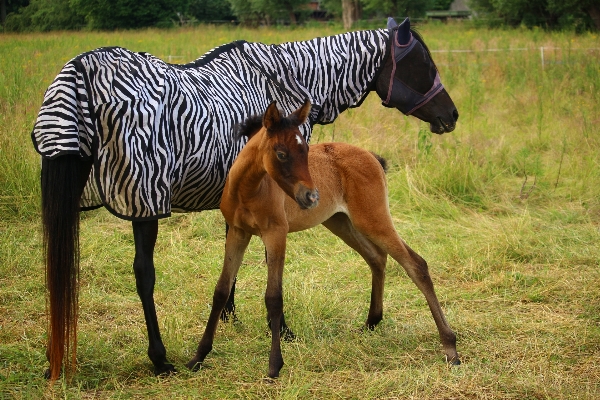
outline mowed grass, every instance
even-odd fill
[[[388,159],[390,202],[394,222],[402,237],[429,262],[432,279],[449,322],[457,334],[462,366],[450,368],[444,362],[437,332],[424,298],[393,259],[388,262],[383,321],[372,333],[358,331],[366,317],[370,295],[370,272],[362,259],[322,227],[289,236],[284,280],[285,317],[300,339],[283,345],[284,369],[275,383],[266,380],[269,346],[263,296],[266,278],[263,246],[253,238],[239,275],[236,301],[240,323],[219,326],[214,348],[201,371],[192,374],[183,367],[194,352],[206,322],[223,255],[224,221],[218,211],[177,215],[161,221],[155,259],[157,274],[155,301],[168,357],[180,371],[176,376],[155,379],[147,353],[146,331],[131,265],[134,253],[131,225],[101,210],[82,214],[80,314],[77,373],[71,382],[60,381],[50,388],[44,379],[46,330],[44,282],[39,221],[39,159],[28,138],[44,92],[63,64],[78,53],[101,46],[118,45],[187,63],[213,47],[237,39],[275,43],[340,33],[339,27],[246,30],[241,28],[203,27],[186,30],[101,33],[61,33],[0,36],[0,398],[243,398],[594,399],[600,397],[600,152],[600,41],[597,34],[548,33],[537,30],[486,30],[460,24],[420,26],[437,63],[444,83],[461,114],[456,131],[442,136],[430,135],[427,124],[382,107],[374,94],[360,108],[347,111],[332,125],[315,127],[312,142],[345,141],[378,152]],[[545,66],[541,68],[540,47],[545,48]],[[474,50],[454,53],[436,50]]]

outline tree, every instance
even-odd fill
[[[229,2],[221,0],[190,0],[188,10],[188,14],[200,21],[207,21],[230,20],[235,18]]]
[[[18,12],[20,8],[26,7],[29,3],[29,0],[0,0],[0,25],[4,26],[8,14]]]
[[[228,0],[234,15],[243,23],[249,25],[257,25],[262,23],[269,25],[279,21],[288,21],[294,25],[297,21],[297,15],[305,11],[304,7],[308,0]]]
[[[10,13],[6,18],[5,29],[11,31],[46,31],[64,29],[75,29],[80,28],[85,25],[84,16],[72,5],[70,0],[32,0],[26,5],[19,8],[17,12]]]
[[[481,16],[499,20],[506,24],[514,26],[523,25],[530,27],[537,26],[554,29],[559,28],[573,28],[577,30],[594,29],[600,29],[600,7],[597,0],[470,0],[470,6]]]
[[[407,16],[415,18],[425,16],[426,11],[432,10],[437,0],[362,0],[365,12],[374,13],[382,13],[388,16],[401,17],[405,17]]]
[[[361,6],[359,0],[342,0],[342,18],[344,29],[349,30],[356,21],[360,19],[361,13]]]
[[[186,14],[189,0],[70,0],[76,7],[84,13],[89,27],[95,29],[123,29],[138,28],[161,25],[171,25],[173,21],[178,19],[178,14]]]

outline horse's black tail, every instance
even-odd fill
[[[82,191],[81,175],[83,166],[79,156],[67,155],[50,160],[43,159],[42,164],[41,185],[42,207],[43,238],[45,257],[45,272],[48,295],[47,301],[48,329],[47,357],[50,363],[48,377],[52,380],[58,379],[63,365],[68,376],[74,369],[76,359],[79,261],[79,202]]]

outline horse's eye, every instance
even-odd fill
[[[277,151],[276,153],[277,157],[280,161],[286,161],[288,157],[288,156],[285,152],[281,151]]]

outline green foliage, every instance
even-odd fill
[[[435,0],[432,10],[449,10],[453,0]]]
[[[187,6],[188,0],[71,0],[78,10],[85,14],[87,23],[91,29],[127,29],[154,26],[161,24],[167,26],[172,24],[178,18],[176,13],[183,14],[187,11]]]
[[[424,16],[426,12],[433,9],[436,0],[362,0],[364,7],[365,13],[374,13],[397,17],[404,17],[406,16],[415,18]]]
[[[229,2],[222,0],[189,0],[188,15],[189,15],[195,18],[199,21],[207,21],[230,20],[235,19]]]
[[[528,27],[538,26],[550,28],[574,29],[578,31],[595,28],[594,24],[590,15],[590,10],[593,6],[598,7],[596,0],[470,0],[470,5],[481,17],[494,19],[513,26],[524,25]]]
[[[269,25],[281,22],[289,22],[293,24],[297,23],[299,18],[302,18],[302,14],[309,12],[305,7],[308,0],[228,0],[234,15],[236,16],[241,23],[248,25],[255,26],[259,24],[264,24]]]
[[[7,16],[5,27],[6,31],[45,31],[56,30],[77,29],[83,27],[85,24],[84,16],[74,4],[74,0],[31,0],[27,6],[20,8],[18,12],[12,13]]]
[[[171,26],[182,16],[187,13],[189,0],[31,0],[27,6],[20,8],[18,12],[9,15],[5,24],[8,31],[43,31],[87,28],[108,30],[119,29],[128,29],[155,26]],[[211,7],[216,12],[222,12],[223,7]],[[199,6],[196,1],[193,6]]]
[[[342,4],[341,0],[322,0],[320,4],[322,9],[327,11],[329,14],[334,16],[337,18],[341,18],[342,12]]]

